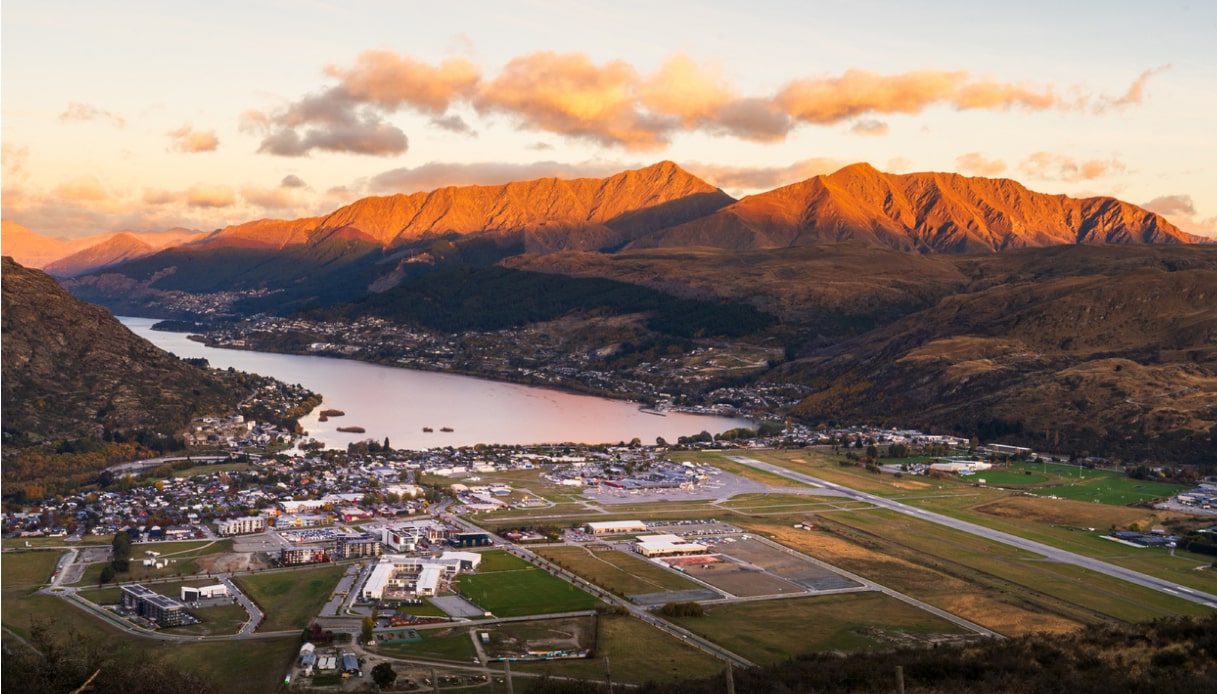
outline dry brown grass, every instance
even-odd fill
[[[1009,496],[998,500],[972,507],[973,511],[996,517],[1050,525],[1064,525],[1072,527],[1090,527],[1105,529],[1112,526],[1127,527],[1133,523],[1144,525],[1177,517],[1186,517],[1182,514],[1137,508],[1031,496]]]

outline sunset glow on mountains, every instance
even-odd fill
[[[1214,54],[1203,37],[1217,20],[1209,6],[1144,9],[1127,3],[997,9],[942,3],[916,10],[892,3],[811,9],[770,2],[747,10],[724,3],[675,3],[656,9],[634,2],[581,9],[473,3],[458,10],[419,11],[389,3],[284,8],[268,4],[166,10],[137,2],[67,8],[21,1],[5,4],[3,19],[3,218],[41,235],[67,239],[106,232],[207,231],[264,218],[292,219],[326,214],[361,197],[537,179],[601,177],[668,159],[738,199],[864,161],[891,173],[935,171],[1014,179],[1034,190],[1077,197],[1112,196],[1158,213],[1186,232],[1217,236],[1217,179],[1212,132]]]

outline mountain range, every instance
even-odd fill
[[[885,174],[863,163],[738,201],[669,162],[601,179],[552,179],[367,198],[313,219],[253,221],[62,281],[76,296],[136,315],[238,319],[252,314],[301,312],[333,320],[372,315],[442,330],[506,329],[571,313],[650,317],[637,325],[684,339],[700,335],[781,343],[787,358],[755,379],[803,384],[813,391],[794,411],[808,420],[903,422],[1079,451],[1202,457],[1215,452],[1217,415],[1210,396],[1217,387],[1217,249],[1142,208],[1108,197],[1078,199],[1034,192],[1014,181],[941,173]]]
[[[492,186],[447,187],[428,192],[364,198],[324,216],[287,220],[262,219],[232,226],[208,234],[178,229],[153,235],[122,232],[68,241],[42,237],[6,220],[3,246],[19,262],[65,278],[176,247],[196,252],[226,248],[278,250],[339,240],[363,242],[391,252],[439,237],[481,237],[531,253],[577,250],[615,251],[623,249],[697,247],[750,250],[853,241],[919,253],[982,253],[1022,247],[1103,243],[1198,243],[1204,239],[1183,232],[1155,213],[1111,197],[1074,198],[1033,192],[1010,179],[974,178],[948,173],[887,174],[865,164],[853,164],[833,173],[737,200],[668,161],[601,179],[543,179]]]

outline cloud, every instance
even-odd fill
[[[1173,66],[1168,64],[1159,67],[1144,71],[1130,86],[1122,96],[1116,98],[1104,97],[1096,104],[1095,111],[1100,113],[1110,108],[1121,109],[1142,103],[1145,97],[1145,89],[1151,77],[1169,69]]]
[[[94,177],[88,176],[74,179],[61,183],[53,190],[53,194],[58,198],[68,203],[86,203],[101,206],[107,206],[113,199],[113,195]]]
[[[117,127],[125,127],[125,119],[105,110],[92,105],[80,102],[70,102],[65,111],[57,117],[63,121],[76,121],[85,122],[98,120],[108,122]]]
[[[29,157],[29,147],[15,145],[9,142],[5,142],[0,145],[0,159],[2,166],[3,175],[11,180],[14,179],[23,180],[28,177],[25,165]]]
[[[214,130],[194,130],[191,126],[187,125],[174,131],[167,133],[171,140],[171,149],[185,153],[198,153],[216,151],[219,142]]]
[[[353,68],[343,69],[334,66],[326,67],[326,74],[341,81],[338,91],[352,102],[372,104],[390,111],[406,106],[438,116],[445,112],[454,98],[470,94],[479,79],[479,69],[465,59],[448,59],[436,67],[393,52],[381,49],[365,51],[359,55]]]
[[[1086,180],[1092,180],[1121,173],[1125,170],[1125,166],[1114,157],[1107,160],[1093,159],[1079,161],[1069,156],[1040,151],[1030,155],[1018,165],[1021,171],[1031,177],[1044,180],[1058,180],[1066,182],[1076,182]]]
[[[292,189],[283,186],[267,189],[248,186],[241,188],[241,197],[250,204],[267,209],[289,209],[298,207],[301,203],[297,199]]]
[[[301,178],[294,174],[289,174],[282,179],[279,186],[286,188],[302,188],[306,187],[306,183]]]
[[[433,190],[448,186],[493,185],[544,178],[561,178],[565,179],[608,176],[632,167],[628,164],[600,162],[585,162],[581,164],[568,164],[551,161],[542,161],[524,164],[501,162],[488,162],[463,164],[434,162],[415,167],[389,170],[375,176],[369,181],[368,188],[373,192],[408,193]]]
[[[473,137],[477,137],[477,132],[472,129],[460,116],[454,114],[447,116],[435,117],[430,120],[431,124],[441,129],[450,131],[456,133],[469,135]]]
[[[385,116],[405,107],[441,118],[454,98],[467,97],[479,78],[477,68],[467,60],[453,59],[434,66],[385,50],[371,50],[360,54],[351,69],[328,66],[324,73],[339,80],[338,85],[303,98],[274,113],[248,111],[241,117],[243,129],[261,132],[264,138],[258,151],[283,156],[304,156],[315,150],[386,156],[404,154],[408,148],[408,138],[400,128],[385,121]],[[452,120],[439,120],[440,127],[456,125]]]
[[[266,135],[258,151],[283,156],[305,156],[315,149],[327,151],[386,156],[404,154],[408,149],[408,139],[404,132],[392,124],[386,123],[376,114],[366,111],[360,114],[349,112],[341,113],[339,117],[321,120],[321,126],[306,129],[303,134],[297,130],[297,126],[281,126]],[[298,123],[310,122],[305,119],[296,119]]]
[[[1194,216],[1196,211],[1192,197],[1186,194],[1161,196],[1141,205],[1144,209],[1166,216]]]
[[[995,176],[1006,170],[1007,166],[1003,161],[994,159],[987,159],[977,152],[970,152],[957,157],[955,163],[956,169],[963,173],[982,176]]]
[[[889,133],[889,126],[885,123],[881,121],[872,119],[863,119],[855,123],[851,128],[851,132],[860,135],[885,135]]]
[[[1195,206],[1192,196],[1187,194],[1175,194],[1171,195],[1160,196],[1140,206],[1145,209],[1168,218],[1171,223],[1176,225],[1183,231],[1217,240],[1217,216],[1204,218],[1200,216]]]
[[[761,192],[798,182],[820,175],[832,173],[846,166],[849,162],[832,158],[810,158],[798,161],[788,166],[770,167],[745,167],[698,163],[688,164],[685,168],[695,175],[720,188],[729,192]]]
[[[884,170],[891,173],[903,173],[908,171],[913,167],[914,163],[912,160],[906,157],[895,157],[888,160],[887,164]]]
[[[185,191],[185,203],[192,207],[212,208],[229,207],[236,203],[236,196],[231,187],[220,185],[196,184]]]
[[[633,66],[618,60],[596,66],[586,54],[539,52],[511,60],[499,75],[481,86],[473,103],[479,113],[501,113],[513,117],[524,129],[545,131],[606,146],[617,146],[636,151],[652,151],[666,147],[670,132],[679,124],[679,118],[673,115],[651,113],[639,108],[640,76]]]
[[[540,132],[611,148],[641,152],[662,150],[679,134],[690,132],[761,142],[782,142],[795,127],[855,121],[852,132],[875,135],[887,133],[887,125],[879,116],[914,115],[937,105],[961,110],[1097,111],[1140,103],[1148,79],[1163,68],[1144,72],[1120,98],[1090,97],[1081,88],[998,80],[962,70],[923,69],[890,75],[852,68],[836,76],[794,78],[772,94],[741,94],[721,69],[678,52],[648,75],[622,59],[596,63],[586,54],[541,51],[512,58],[497,74],[483,75],[480,67],[461,57],[433,65],[386,49],[362,52],[350,67],[327,66],[325,74],[337,83],[270,113],[251,111],[242,118],[243,127],[262,133],[261,153],[300,157],[315,149],[378,155],[402,154],[407,148],[406,134],[388,119],[403,110],[429,117],[432,127],[472,135],[476,125],[450,112],[455,108],[472,108],[479,118],[501,118],[520,130]]]

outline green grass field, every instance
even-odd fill
[[[1001,486],[1028,486],[1041,484],[1050,481],[1047,476],[1032,472],[1029,470],[1025,472],[1014,470],[995,469],[978,472],[974,475],[962,477],[960,481],[977,482],[983,479],[985,484]]]
[[[232,580],[244,593],[255,601],[267,616],[258,631],[266,632],[285,630],[301,630],[308,626],[328,600],[335,586],[347,568],[343,566],[324,566],[288,571],[280,571],[236,577]]]
[[[593,609],[599,602],[593,596],[535,566],[529,565],[523,568],[462,575],[457,578],[456,585],[462,594],[479,606],[499,617],[512,617],[539,614],[549,614]]]
[[[478,568],[478,573],[491,573],[501,571],[510,571],[534,568],[529,562],[503,550],[492,550],[481,553],[481,562]]]
[[[1109,474],[1096,474],[1092,477],[1084,476],[1069,484],[1044,486],[1029,490],[1036,494],[1061,498],[1121,506],[1168,497],[1185,490],[1184,486],[1167,483],[1142,481]]]
[[[593,552],[581,547],[538,547],[538,553],[579,576],[614,593],[628,595],[699,589],[701,585],[635,556],[614,550]]]

